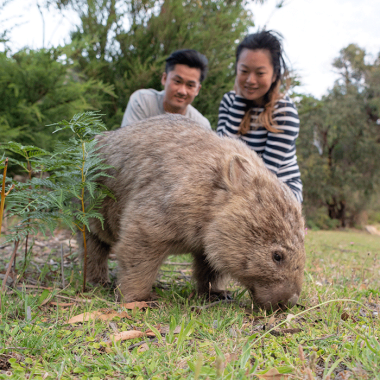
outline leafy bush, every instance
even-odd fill
[[[320,208],[312,209],[308,208],[306,216],[306,223],[309,228],[313,230],[329,230],[337,228],[340,224],[340,221],[336,219],[331,219],[328,215],[326,208],[322,207]]]
[[[55,130],[53,124],[74,114],[90,110],[100,109],[102,104],[101,98],[104,92],[111,93],[113,87],[93,79],[89,80],[86,76],[77,71],[76,66],[66,57],[64,49],[58,48],[31,50],[25,49],[9,57],[7,52],[0,52],[0,141],[4,142],[17,140],[21,145],[32,145],[47,150],[52,150],[55,143],[56,137],[51,133]],[[63,133],[59,138],[66,141],[71,135]]]

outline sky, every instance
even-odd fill
[[[366,50],[369,60],[374,59],[380,51],[380,0],[285,0],[283,6],[279,9],[275,6],[280,0],[266,0],[262,5],[252,1],[250,5],[255,25],[252,31],[265,27],[280,32],[284,38],[284,49],[291,67],[300,75],[302,85],[296,91],[312,95],[319,98],[330,90],[338,76],[331,65],[334,59],[339,55],[339,51],[351,43],[355,43]],[[75,15],[67,13],[63,16],[52,10],[48,11],[41,8],[42,16],[37,6],[38,2],[42,4],[44,0],[14,0],[1,11],[0,20],[2,28],[14,26],[9,36],[11,40],[9,44],[13,52],[25,46],[36,48],[54,46],[69,41],[69,32],[78,21]]]

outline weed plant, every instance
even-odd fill
[[[89,223],[90,218],[96,218],[103,222],[103,218],[98,211],[104,197],[113,195],[105,188],[100,186],[96,181],[100,176],[106,176],[105,170],[109,168],[97,152],[99,148],[95,136],[103,132],[106,128],[100,120],[101,115],[96,112],[88,112],[76,115],[69,121],[65,120],[55,124],[56,128],[55,132],[70,130],[72,135],[68,142],[62,142],[58,143],[54,152],[50,153],[40,148],[33,146],[23,146],[16,142],[8,142],[0,147],[6,151],[10,151],[19,155],[20,159],[11,159],[10,164],[20,165],[28,175],[25,183],[19,182],[13,183],[14,189],[7,197],[7,218],[18,217],[18,222],[9,230],[5,241],[21,242],[30,235],[34,236],[39,232],[45,234],[48,229],[52,233],[59,223],[64,225],[74,233],[78,231],[83,235],[84,247],[84,265],[83,290],[85,290],[86,274],[86,229],[90,230]]]

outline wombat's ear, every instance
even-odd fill
[[[227,165],[227,182],[229,186],[235,189],[245,185],[252,177],[251,169],[252,165],[245,157],[238,155],[234,155],[229,161]]]

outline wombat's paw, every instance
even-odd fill
[[[155,300],[158,298],[156,293],[152,292],[149,293],[144,295],[135,295],[127,293],[128,294],[123,294],[118,287],[117,283],[115,289],[116,301],[119,302],[127,303],[131,302],[150,301]]]
[[[220,290],[222,291],[213,291],[209,293],[203,293],[199,294],[199,296],[205,298],[211,302],[226,300],[231,301],[229,300],[233,300],[233,298],[231,292],[224,290]]]

